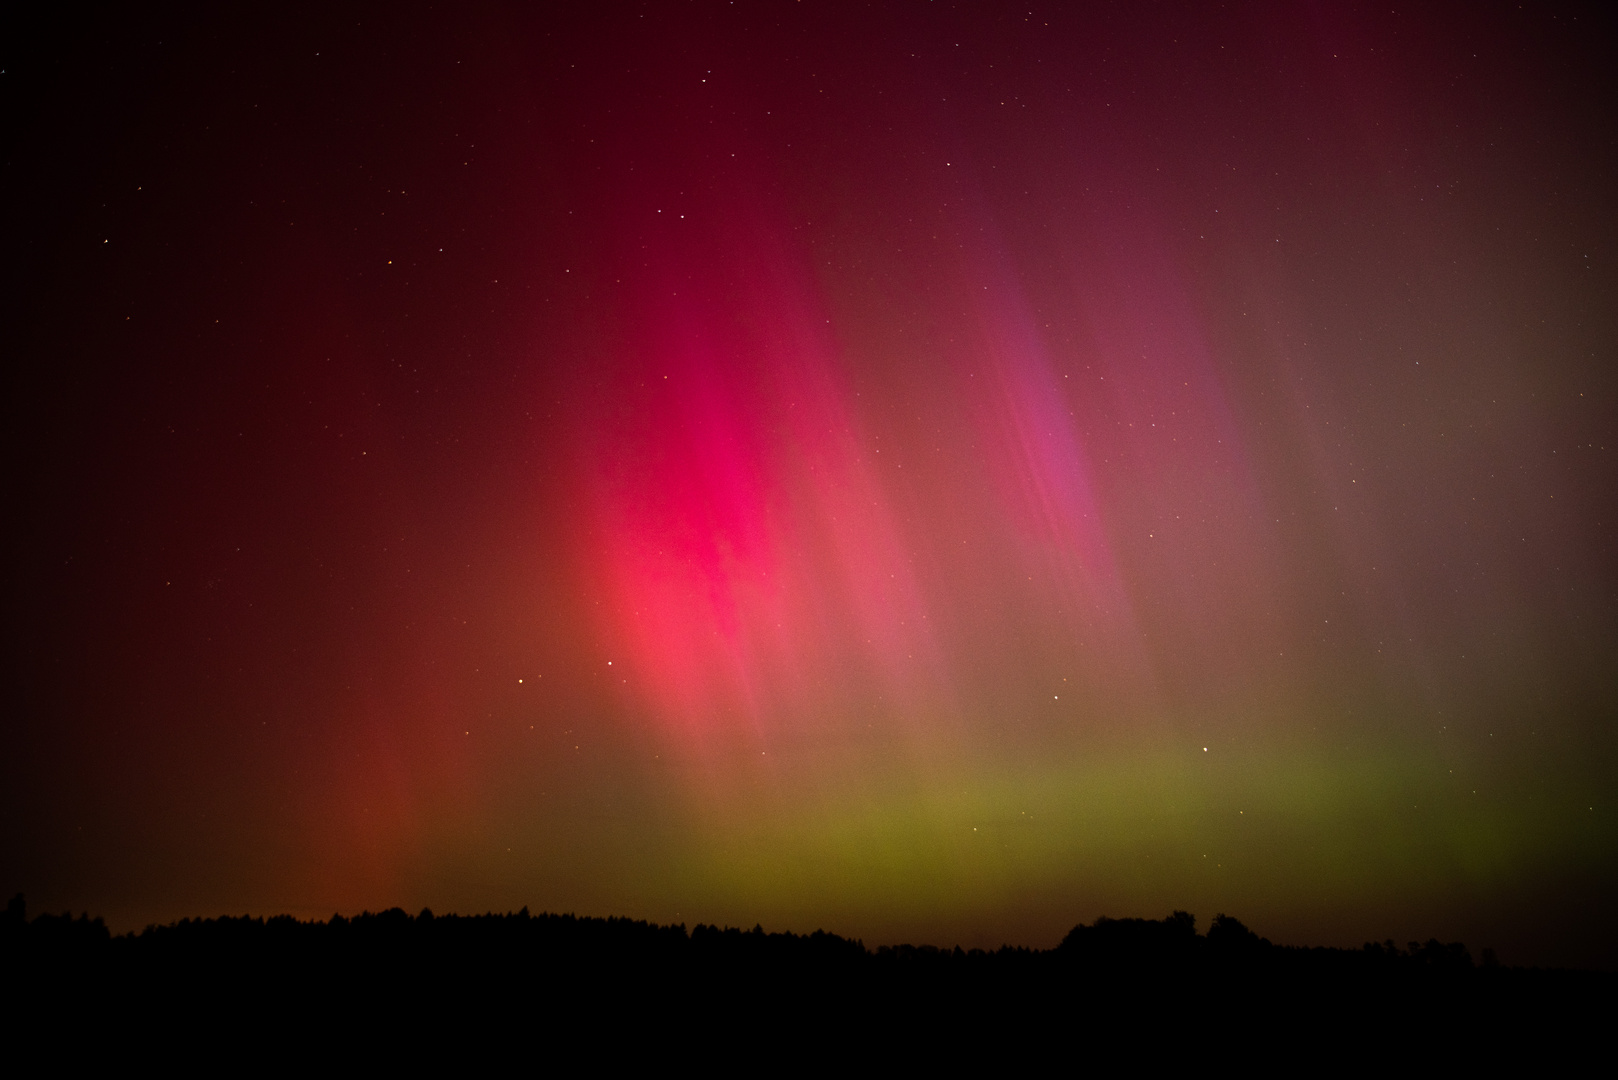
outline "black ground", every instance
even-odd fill
[[[553,1061],[765,1053],[780,1065],[858,1054],[863,1059],[1000,1062],[1076,1054],[1117,1063],[1213,1058],[1325,1063],[1368,1060],[1486,1061],[1516,1054],[1543,1063],[1599,1041],[1618,1005],[1618,975],[1478,965],[1462,943],[1369,943],[1359,950],[1276,946],[1223,914],[1201,935],[1186,912],[1161,920],[1105,919],[1075,928],[1056,949],[961,950],[911,945],[875,948],[821,931],[807,935],[531,913],[446,917],[392,910],[324,921],[242,917],[189,920],[117,937],[88,916],[27,916],[20,896],[5,913],[2,945],[8,1025],[77,1054],[131,1053],[168,1045],[234,1055],[238,1063],[336,1052],[374,1060],[529,1050]]]

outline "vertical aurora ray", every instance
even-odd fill
[[[875,695],[900,714],[938,682],[938,664],[906,542],[869,459],[875,454],[848,402],[832,328],[780,227],[746,190],[706,210],[705,239],[669,222],[649,258],[659,265],[630,295],[628,321],[635,327],[614,377],[632,401],[590,444],[603,593],[610,598],[599,624],[604,649],[621,642],[621,680],[652,723],[688,752],[745,746],[761,752],[837,726],[861,696]]]
[[[994,475],[990,483],[1033,557],[1030,568],[1054,587],[1067,608],[1101,624],[1115,623],[1127,637],[1134,623],[1128,597],[1107,540],[1101,505],[1091,477],[1092,468],[1068,396],[1021,297],[1004,295],[1008,285],[1001,283],[982,305],[984,382],[989,389],[985,408],[983,441],[992,448],[987,458]]]

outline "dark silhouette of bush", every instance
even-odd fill
[[[1261,938],[1236,918],[1221,913],[1215,916],[1206,935],[1209,946],[1226,954],[1243,954],[1269,947],[1268,939]]]
[[[1093,924],[1076,926],[1058,946],[1058,953],[1069,961],[1095,964],[1149,966],[1182,965],[1194,962],[1200,940],[1196,933],[1194,916],[1177,910],[1164,920],[1098,918]]]

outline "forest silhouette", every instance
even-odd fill
[[[400,909],[306,922],[289,916],[186,919],[118,936],[89,915],[29,914],[19,894],[0,919],[0,963],[12,1004],[71,1003],[81,1014],[115,1018],[133,1031],[178,1015],[213,1032],[247,1032],[259,1017],[274,1015],[283,1029],[385,1032],[397,1050],[471,1025],[493,1031],[533,1025],[625,1050],[720,1023],[731,1042],[772,1038],[846,1043],[925,1036],[932,1046],[1047,1048],[1074,1033],[1134,1040],[1151,1054],[1213,1038],[1222,1045],[1268,1029],[1271,1050],[1283,1042],[1388,1039],[1403,1046],[1463,1038],[1471,1048],[1533,1039],[1564,1048],[1595,1037],[1618,1002],[1618,977],[1610,973],[1506,967],[1486,949],[1479,964],[1462,943],[1368,943],[1357,949],[1275,945],[1224,913],[1199,934],[1194,916],[1178,910],[1165,919],[1104,918],[1076,927],[1054,948],[960,949],[918,944],[876,947],[819,930],[808,934],[556,914],[412,915]]]

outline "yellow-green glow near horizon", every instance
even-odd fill
[[[1007,939],[1050,945],[1083,916],[1174,907],[1200,912],[1245,911],[1283,937],[1355,944],[1410,909],[1429,914],[1455,909],[1615,841],[1609,821],[1551,792],[1479,795],[1476,785],[1497,789],[1498,777],[1481,778],[1475,765],[1458,778],[1432,745],[1343,748],[1285,739],[1204,751],[1186,746],[1111,747],[1044,761],[937,764],[931,769],[842,776],[843,787],[752,800],[747,807],[662,824],[651,841],[634,821],[597,822],[588,839],[602,863],[613,866],[585,895],[597,905],[644,910],[663,921],[758,921],[777,926],[823,925],[874,944],[917,937],[992,947]],[[513,826],[520,870],[511,868],[509,851],[484,849],[478,875],[541,879],[550,860],[580,858],[569,838],[552,835],[555,820],[540,809],[538,820]],[[423,869],[426,880],[467,876],[466,851],[458,833]],[[648,880],[665,896],[648,896]]]

